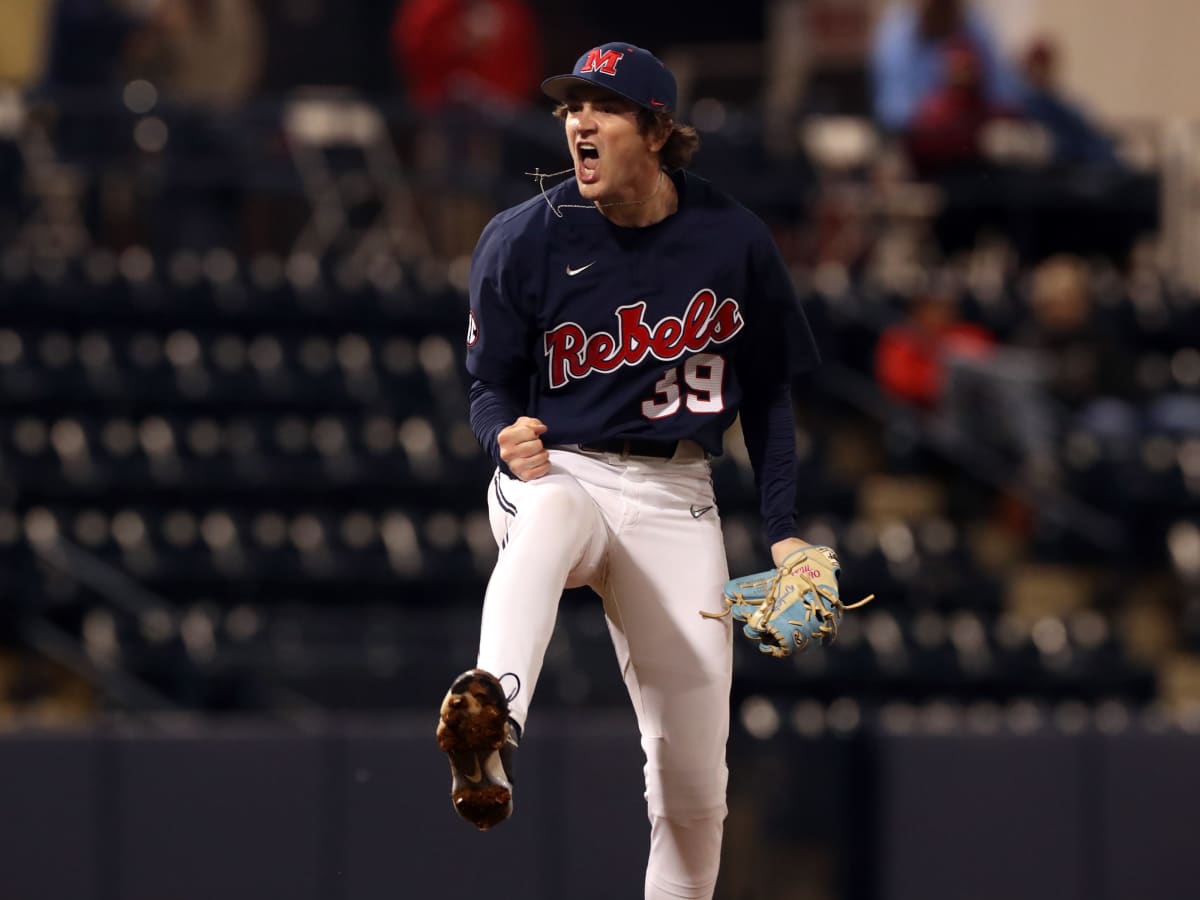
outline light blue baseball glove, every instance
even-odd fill
[[[844,605],[839,598],[840,563],[835,552],[827,546],[807,545],[790,554],[780,567],[731,580],[724,586],[723,597],[727,609],[720,613],[700,612],[707,618],[720,618],[727,615],[744,624],[743,634],[760,643],[760,651],[780,658],[805,649],[813,640],[829,645],[835,640],[842,612],[862,606],[874,599],[873,594],[852,605]]]

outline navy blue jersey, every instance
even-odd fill
[[[471,267],[467,367],[472,376],[486,383],[528,386],[528,403],[522,413],[541,419],[549,428],[541,439],[548,446],[622,437],[670,441],[690,437],[715,456],[722,451],[722,436],[742,406],[758,397],[764,404],[797,373],[816,366],[819,354],[784,264],[765,225],[755,215],[695,175],[681,171],[672,174],[679,196],[678,211],[655,225],[634,228],[615,225],[581,198],[574,178],[493,218],[478,241]]]

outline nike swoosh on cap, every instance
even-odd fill
[[[595,264],[594,260],[584,265],[573,269],[569,264],[566,267],[566,274],[569,276],[573,276],[578,274],[589,268]]]

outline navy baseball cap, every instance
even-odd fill
[[[604,88],[650,110],[674,114],[677,97],[676,79],[663,63],[649,51],[624,42],[610,42],[586,51],[576,62],[571,73],[551,77],[542,82],[541,88],[546,95],[561,102],[565,102],[572,87],[583,84]]]

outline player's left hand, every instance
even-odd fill
[[[805,547],[810,543],[797,537],[789,537],[772,544],[770,549],[773,563],[776,567],[782,566],[784,562],[792,553]]]
[[[835,552],[829,547],[805,544],[797,539],[787,539],[772,546],[773,557],[777,550],[787,553],[778,568],[727,581],[723,594],[727,609],[719,614],[700,612],[705,617],[718,618],[728,614],[744,624],[743,634],[760,644],[760,651],[776,657],[785,657],[797,650],[804,651],[812,640],[827,644],[835,641],[842,612],[857,608],[874,599],[874,594],[852,605],[843,605],[839,596],[840,563]],[[790,546],[790,541],[798,541],[799,547]]]

